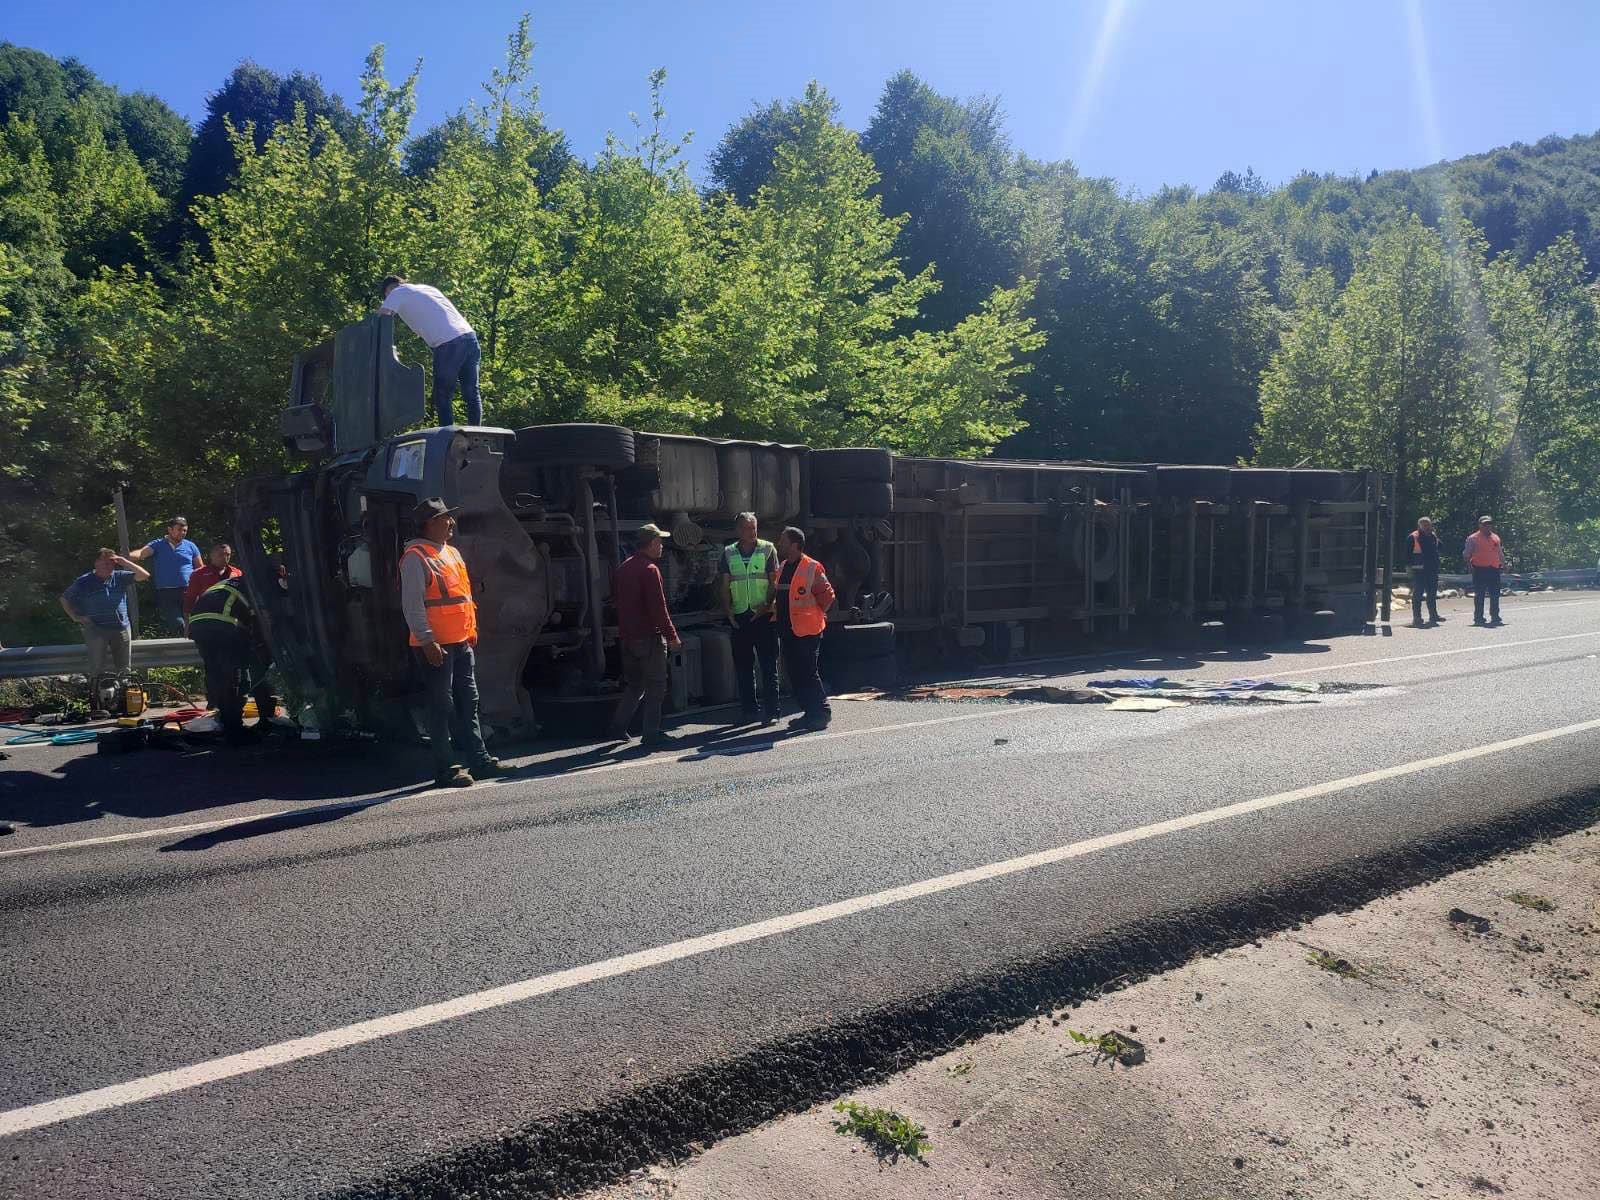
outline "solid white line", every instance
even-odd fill
[[[0,1136],[7,1136],[248,1074],[669,963],[770,938],[882,908],[1029,871],[1117,847],[1441,767],[1448,766],[1600,728],[1600,718],[1530,734],[1224,806],[940,876],[913,883],[551,973],[456,998],[105,1087],[0,1113]]]
[[[1273,678],[1341,670],[1465,654],[1479,654],[1491,650],[1498,650],[1585,638],[1600,637],[1600,630],[1587,632],[1538,638],[1512,642],[1487,642],[1481,645],[1362,661],[1334,663],[1307,668],[1269,673],[1256,677],[1263,678]]]
[[[59,843],[53,843],[0,850],[0,858],[41,853],[49,851],[138,840],[171,834],[219,828],[282,815],[298,810],[275,810],[269,812],[188,824],[176,825],[112,835],[107,835]]]

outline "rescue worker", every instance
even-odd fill
[[[479,382],[481,350],[476,333],[452,302],[437,289],[428,285],[410,283],[401,275],[389,275],[380,284],[381,314],[397,316],[428,345],[432,353],[433,381],[432,403],[440,426],[454,424],[453,399],[458,383],[466,410],[467,425],[479,425],[483,422]]]
[[[612,577],[612,598],[616,610],[623,681],[623,689],[609,725],[608,741],[627,742],[628,727],[642,700],[644,707],[641,744],[648,749],[671,744],[673,739],[661,731],[661,711],[668,684],[667,650],[680,648],[682,643],[668,610],[661,573],[658,566],[668,534],[652,523],[640,527],[634,553],[617,568]]]
[[[226,741],[236,745],[248,736],[243,723],[244,695],[250,690],[257,705],[258,721],[251,734],[264,732],[276,710],[276,698],[265,674],[271,658],[266,651],[253,607],[238,577],[217,581],[194,601],[189,615],[189,634],[201,655],[204,666],[207,699],[217,710]]]
[[[777,548],[784,561],[777,583],[775,618],[791,688],[804,713],[794,724],[803,729],[824,730],[831,720],[831,711],[819,674],[819,652],[826,624],[826,613],[833,603],[836,595],[820,563],[805,554],[805,533],[796,527],[787,527],[781,532]]]
[[[1416,528],[1410,533],[1410,557],[1413,617],[1412,627],[1425,628],[1422,616],[1423,603],[1426,598],[1430,614],[1429,625],[1436,625],[1442,621],[1437,608],[1438,579],[1440,568],[1439,540],[1433,529],[1431,518],[1420,516]]]
[[[488,753],[481,732],[474,648],[477,642],[476,610],[468,570],[459,552],[448,544],[455,531],[454,509],[437,496],[418,503],[412,514],[420,536],[407,542],[400,560],[401,604],[409,631],[409,642],[424,678],[427,696],[427,726],[437,786],[470,787],[477,778],[500,773],[502,765]],[[466,754],[465,766],[453,755],[453,744]]]
[[[757,517],[752,511],[738,514],[735,525],[737,540],[724,548],[719,567],[719,583],[723,610],[733,630],[732,652],[743,719],[771,726],[779,713],[777,629],[772,619],[772,603],[780,568],[777,550],[770,542],[759,539]],[[753,680],[752,672],[759,662],[759,668]],[[759,705],[756,683],[759,679]]]
[[[1493,518],[1488,515],[1480,516],[1477,531],[1465,540],[1463,557],[1472,575],[1474,595],[1474,626],[1485,626],[1485,600],[1488,599],[1490,619],[1487,624],[1491,626],[1502,626],[1499,610],[1501,579],[1504,563],[1501,539],[1493,530]]]

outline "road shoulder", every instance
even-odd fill
[[[1600,1177],[1600,1144],[1584,1131],[1600,1127],[1600,827],[1566,836],[1233,950],[957,1049],[844,1099],[902,1114],[927,1128],[926,1160],[885,1161],[866,1141],[834,1130],[840,1114],[825,1104],[714,1145],[681,1165],[654,1167],[597,1194],[605,1200],[651,1197],[915,1198],[939,1196],[1106,1197],[1165,1195],[1332,1197],[1580,1196]],[[1073,1030],[1093,1037],[1114,1030],[1144,1044],[1148,1058],[1130,1068],[1071,1038]]]

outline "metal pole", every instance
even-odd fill
[[[119,483],[113,491],[113,499],[116,518],[119,553],[126,558],[130,552],[129,530],[124,501],[123,485]],[[131,636],[137,640],[139,627],[139,618],[137,594],[136,589],[129,588],[127,598]]]
[[[1095,506],[1097,490],[1091,481],[1087,491],[1087,502],[1083,524],[1084,548],[1084,577],[1085,581],[1083,631],[1091,636],[1094,629],[1094,611],[1095,607],[1094,570],[1097,515]]]
[[[1197,539],[1198,501],[1190,500],[1187,504],[1187,557],[1185,584],[1184,616],[1192,621],[1195,614],[1195,602],[1197,563]]]
[[[594,511],[595,501],[589,478],[583,472],[578,472],[577,495],[582,508],[588,581],[590,633],[589,675],[592,680],[603,678],[605,661],[604,636],[604,620],[601,601],[600,568]]]
[[[1385,494],[1388,519],[1387,524],[1387,536],[1382,550],[1383,560],[1383,588],[1381,606],[1382,621],[1387,624],[1391,619],[1394,566],[1394,552],[1397,518],[1394,488],[1394,478],[1391,474],[1385,481]]]
[[[1362,583],[1364,604],[1363,627],[1371,626],[1373,622],[1375,598],[1375,576],[1373,552],[1373,543],[1379,535],[1376,489],[1377,472],[1369,470],[1366,474],[1364,493],[1365,505],[1362,515]]]

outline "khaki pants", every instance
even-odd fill
[[[642,699],[644,707],[642,732],[645,739],[650,739],[660,732],[662,706],[668,685],[668,671],[665,639],[658,634],[647,637],[623,641],[620,646],[624,685],[611,722],[611,731],[617,735],[624,735]]]
[[[89,674],[92,681],[97,675],[108,674],[124,675],[129,671],[131,654],[131,632],[130,628],[111,629],[91,624],[83,627],[89,662]]]

